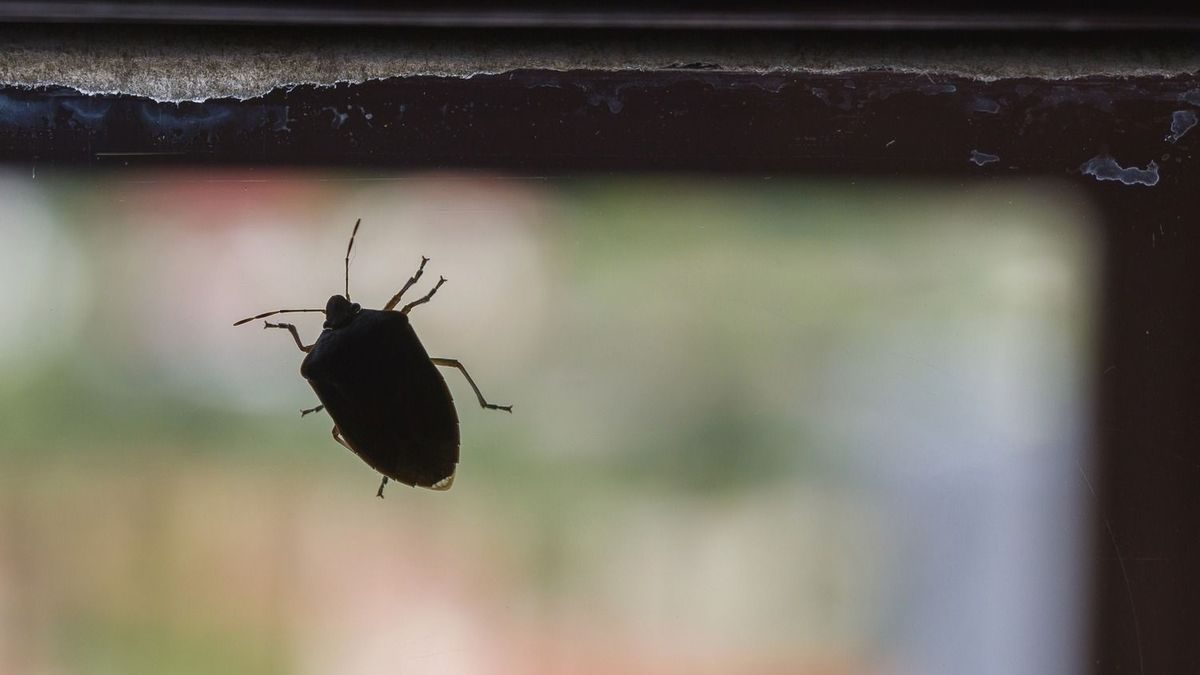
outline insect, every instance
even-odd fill
[[[300,350],[306,354],[299,371],[316,393],[321,405],[300,412],[302,417],[324,409],[333,420],[332,437],[383,475],[377,494],[381,499],[388,480],[437,490],[448,490],[454,482],[460,443],[458,419],[452,397],[438,367],[456,368],[463,374],[484,409],[511,411],[513,406],[488,403],[471,376],[458,360],[429,357],[409,321],[409,312],[430,300],[447,280],[442,276],[427,294],[395,310],[405,292],[419,281],[429,260],[423,256],[417,270],[381,310],[365,309],[350,300],[349,285],[350,254],[362,219],[355,223],[345,257],[345,295],[331,295],[324,309],[280,309],[237,321],[234,326],[282,313],[324,312],[323,330],[312,345],[304,345],[294,324],[264,322],[264,328],[289,330]]]

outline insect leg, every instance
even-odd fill
[[[268,322],[264,322],[264,329],[269,328],[277,328],[286,329],[290,331],[296,343],[300,350],[306,353],[310,351],[313,345],[304,346],[298,334],[296,327],[292,324],[275,324]]]
[[[383,476],[381,483],[377,492],[377,498],[384,499],[383,491],[388,481],[388,476]]]
[[[318,412],[325,408],[323,404],[309,409],[305,409],[301,410],[301,417],[307,416],[308,414]]]
[[[503,410],[511,413],[512,409],[511,405],[504,406],[488,403],[483,396],[478,387],[463,365],[457,359],[435,358],[430,359],[437,366],[456,368],[462,373],[476,394],[481,407],[488,409]]]
[[[423,273],[423,270],[429,259],[422,256],[420,265],[416,272],[403,286],[397,294],[396,293],[383,308],[384,311],[392,310],[399,302],[403,294],[419,280]]]
[[[355,452],[347,443],[341,436],[339,428],[335,425],[332,429],[332,435],[335,440],[344,447],[352,452]]]
[[[361,224],[361,218],[356,220],[348,246],[345,259],[345,296],[348,301],[350,297],[348,287],[348,273],[350,260],[350,256],[358,229]]]
[[[324,313],[325,310],[321,309],[281,309],[263,313],[237,321],[232,325],[237,326],[242,325],[255,320],[281,313],[299,313],[303,312]]]
[[[426,303],[431,299],[436,292],[447,280],[443,277],[439,277],[439,281],[427,295],[404,306],[401,310],[401,314],[406,314],[416,306]]]

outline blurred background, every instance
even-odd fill
[[[478,174],[386,174],[171,170],[47,179],[0,174],[0,284],[7,292],[0,338],[0,673],[974,673],[1076,672],[1082,668],[1089,503],[1091,382],[1096,246],[1086,205],[1058,184],[996,182],[985,188],[939,183],[768,180],[646,175],[554,179]],[[430,355],[461,359],[491,402],[515,405],[513,415],[481,410],[459,373],[443,372],[458,403],[463,442],[457,482],[448,494],[389,485],[386,501],[374,498],[379,476],[331,439],[327,415],[298,416],[318,401],[298,372],[302,356],[285,332],[231,324],[244,316],[285,307],[319,307],[342,288],[344,247],[356,218],[363,218],[350,273],[351,294],[366,306],[380,307],[429,256],[420,294],[441,274],[449,282],[411,318]],[[320,333],[320,315],[291,315],[307,343]]]

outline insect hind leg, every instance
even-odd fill
[[[480,390],[461,362],[455,359],[439,358],[431,358],[431,361],[438,366],[456,368],[463,374],[476,395],[479,403],[485,409],[502,410],[512,413],[512,405],[502,405],[492,404],[486,401]]]

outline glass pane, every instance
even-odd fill
[[[508,176],[178,171],[46,181],[9,173],[0,180],[0,283],[10,290],[0,345],[0,672],[236,672],[243,673],[512,672],[1067,673],[1081,668],[1087,487],[1095,252],[1086,206],[1057,184],[999,183],[987,189],[935,183],[864,183],[656,176],[549,179]],[[441,274],[449,281],[410,317],[430,356],[460,359],[490,401],[514,405],[513,414],[483,410],[457,370],[443,371],[458,406],[462,440],[458,479],[447,494],[389,484],[382,502],[375,498],[379,475],[333,440],[325,413],[299,417],[318,400],[297,372],[303,355],[286,332],[232,322],[278,308],[319,307],[343,288],[345,247],[355,219],[363,218],[349,274],[352,299],[377,309],[430,257],[425,276],[405,299],[419,298]],[[320,335],[320,314],[285,315],[308,344]]]

